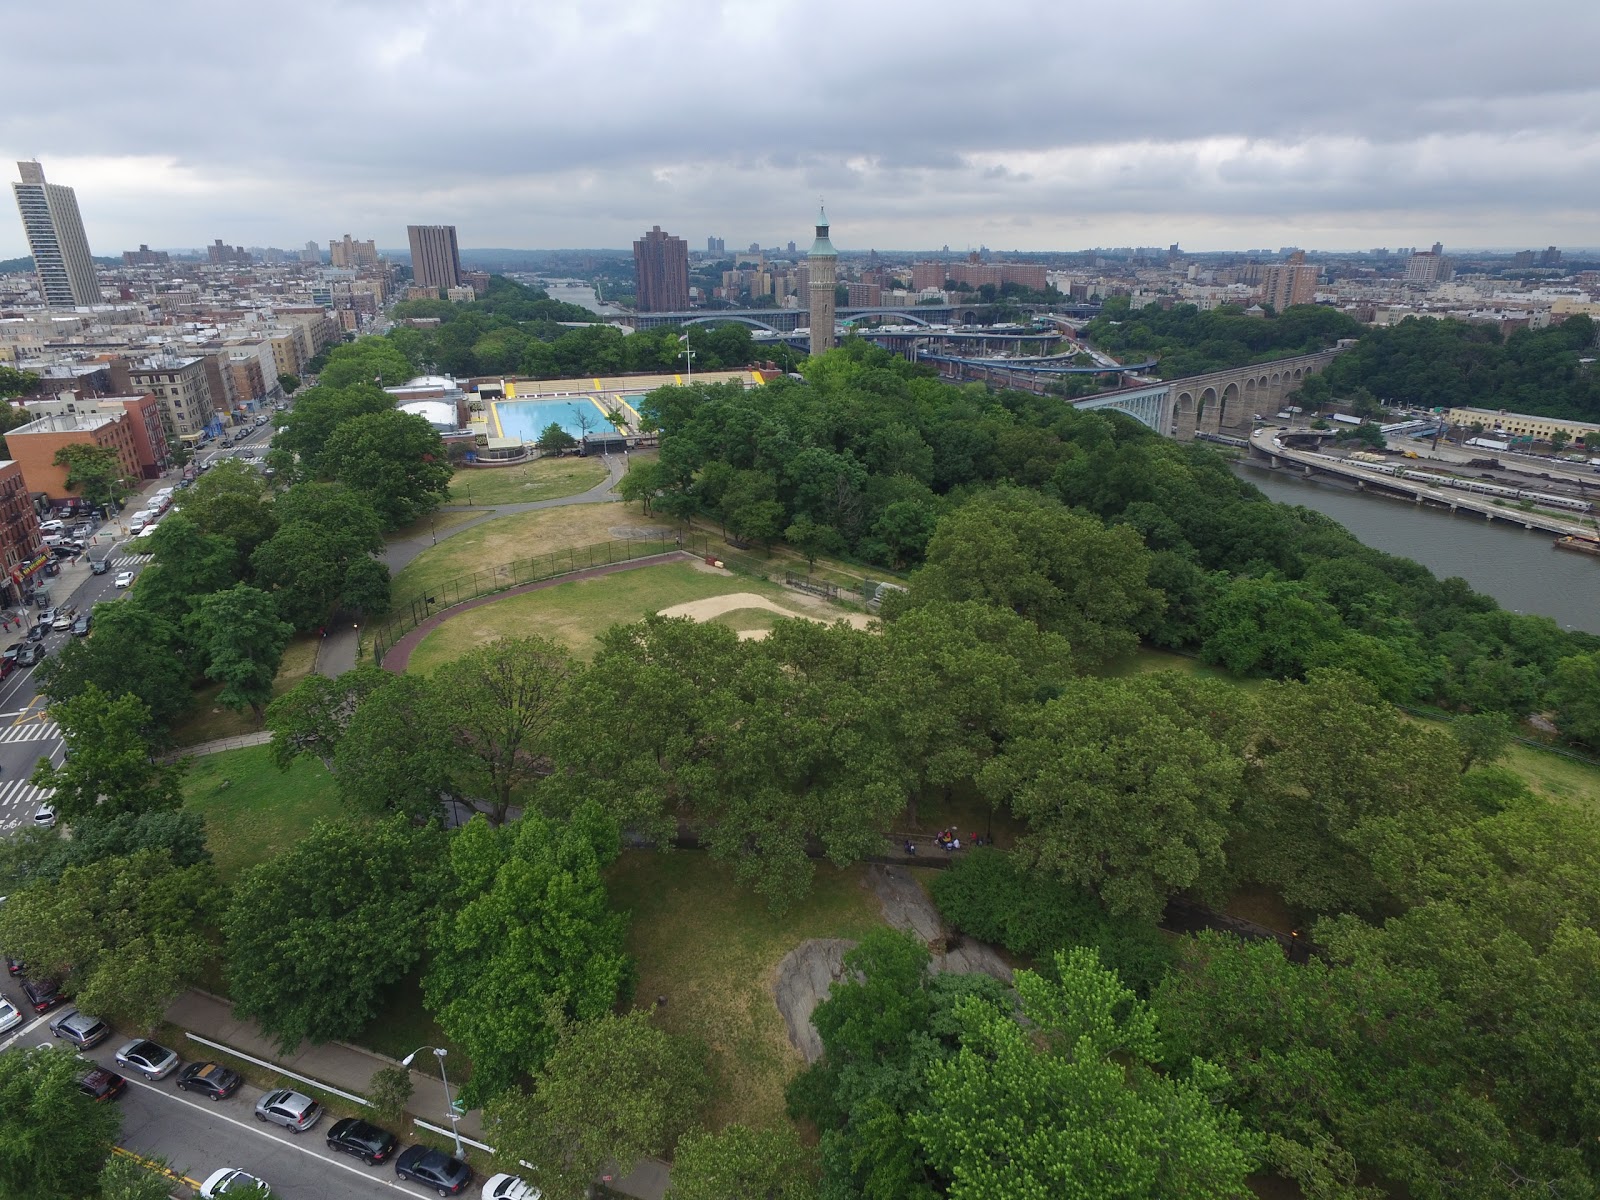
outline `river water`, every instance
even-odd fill
[[[1328,482],[1311,481],[1279,471],[1236,464],[1235,471],[1275,501],[1307,507],[1331,517],[1370,547],[1420,562],[1440,577],[1461,576],[1475,589],[1494,598],[1505,609],[1551,617],[1564,627],[1600,634],[1600,558],[1552,548],[1553,536],[1505,523],[1362,493]]]

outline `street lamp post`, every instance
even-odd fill
[[[692,360],[695,353],[692,348],[688,332],[687,331],[677,339],[685,346],[684,350],[680,352],[680,356],[686,358],[686,382],[688,386],[692,386]]]
[[[409,1068],[418,1053],[431,1049],[437,1058],[441,1074],[457,1159],[465,1157],[458,1129],[459,1115],[452,1100],[445,1068],[446,1049],[441,1047],[432,1047],[424,1046],[406,1056],[402,1061],[402,1065]]]

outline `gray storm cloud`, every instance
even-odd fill
[[[1139,0],[1118,5],[919,3],[598,3],[292,1],[267,6],[81,1],[9,14],[0,149],[6,160],[38,155],[52,179],[75,186],[95,251],[227,241],[292,246],[348,231],[399,247],[407,222],[455,222],[465,246],[622,246],[656,222],[697,242],[713,232],[735,244],[803,237],[817,195],[826,194],[842,246],[1050,248],[1179,241],[1194,249],[1291,243],[1334,247],[1443,241],[1457,245],[1600,245],[1592,198],[1600,193],[1600,76],[1582,50],[1600,40],[1600,4],[1554,0],[1515,11],[1476,0],[1300,5]],[[0,219],[0,258],[25,252],[19,221]],[[18,48],[71,44],[80,51],[64,77],[62,59]]]

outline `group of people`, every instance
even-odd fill
[[[961,850],[963,842],[954,828],[940,830],[935,837],[936,844],[948,853]],[[978,847],[984,845],[984,840],[974,831],[969,836],[966,843],[970,847]],[[909,837],[903,845],[907,855],[915,856],[917,852],[916,842]]]

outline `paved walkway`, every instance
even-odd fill
[[[373,1074],[382,1068],[400,1066],[400,1062],[362,1048],[339,1042],[302,1046],[290,1055],[280,1054],[275,1043],[264,1037],[253,1022],[234,1017],[229,1001],[195,989],[179,997],[167,1010],[166,1019],[186,1032],[196,1034],[292,1072],[356,1095],[366,1094]],[[413,1092],[406,1108],[407,1114],[448,1129],[448,1105],[432,1053],[417,1056],[419,1062],[426,1060],[428,1071],[410,1070]],[[663,1200],[670,1179],[667,1164],[646,1159],[628,1175],[611,1183],[612,1188],[643,1200]],[[484,1141],[481,1114],[475,1109],[462,1116],[458,1127],[462,1137]],[[178,1053],[190,1061],[203,1060],[209,1048],[186,1038]],[[453,1082],[451,1098],[459,1091]]]
[[[619,500],[614,489],[628,469],[627,455],[604,455],[603,460],[608,472],[606,479],[584,492],[542,501],[505,504],[493,506],[449,505],[450,511],[469,511],[480,514],[434,535],[396,540],[388,544],[382,556],[392,575],[396,575],[422,553],[443,540],[499,516],[577,504],[609,503]],[[361,660],[359,629],[352,624],[328,629],[319,648],[315,669],[320,674],[335,677],[355,667]],[[508,593],[500,593],[494,598],[501,598]]]

